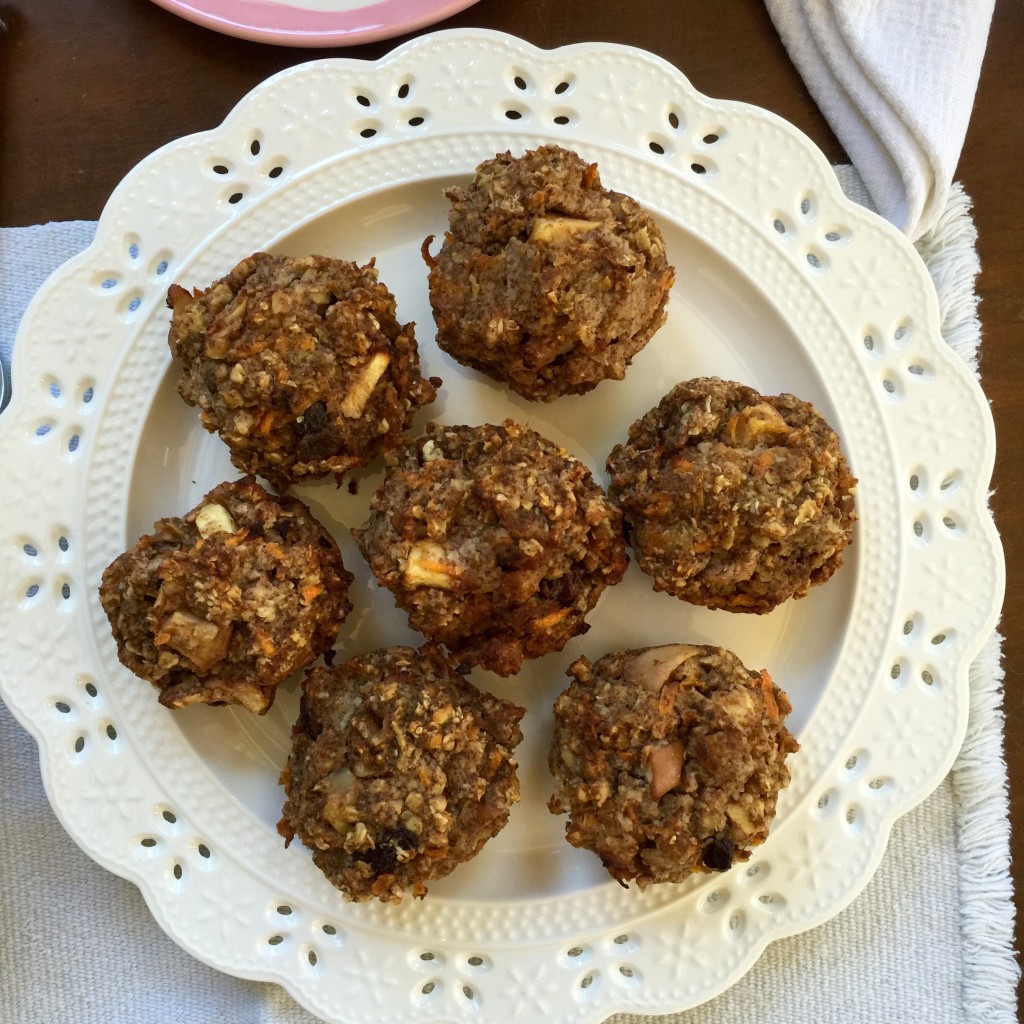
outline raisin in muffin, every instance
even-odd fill
[[[654,579],[654,587],[694,604],[740,612],[766,613],[790,598],[804,597],[810,588],[826,582],[840,567],[853,530],[855,484],[835,432],[811,404],[788,394],[766,397],[741,384],[712,378],[699,378],[679,383],[659,404],[629,427],[628,443],[615,446],[607,461],[611,497],[623,509],[630,541],[640,568]]]
[[[418,408],[434,400],[440,380],[421,377],[413,324],[398,323],[395,299],[380,280],[372,261],[366,266],[322,256],[288,257],[256,253],[208,288],[191,293],[176,284],[169,289],[168,304],[173,310],[168,343],[183,372],[177,388],[184,401],[199,408],[203,427],[219,434],[230,449],[232,462],[243,472],[261,475],[283,491],[289,484],[333,474],[340,480],[346,471],[362,466],[399,437]]]
[[[430,237],[422,248],[430,269],[429,288],[439,346],[458,361],[506,384],[527,399],[549,401],[559,396],[585,393],[605,379],[622,379],[629,364],[663,323],[674,272],[668,264],[662,235],[650,214],[630,197],[602,187],[597,166],[558,146],[545,146],[516,158],[506,152],[480,164],[469,187],[449,187],[444,194],[450,201],[449,228],[436,259],[429,254]]]
[[[432,640],[443,643],[458,662],[480,666],[504,676],[515,675],[524,660],[562,649],[569,639],[587,630],[585,619],[605,588],[620,580],[628,564],[620,514],[582,463],[532,430],[508,419],[500,426],[431,426],[425,435],[391,456],[385,478],[372,500],[368,522],[352,533],[377,580],[393,593],[397,604],[408,613],[410,625]]]
[[[238,704],[259,715],[269,710],[279,683],[329,649],[351,607],[347,594],[352,580],[334,540],[300,500],[273,496],[249,477],[214,487],[187,515],[163,519],[133,547],[119,556],[103,573],[100,595],[123,665],[158,688],[160,703],[176,709],[192,703]]]
[[[288,844],[297,834],[329,881],[353,901],[400,902],[406,891],[422,898],[430,881],[441,878],[472,857],[507,823],[511,806],[521,797],[513,750],[523,737],[518,724],[525,709],[478,690],[454,671],[437,647],[404,647],[380,649],[337,666],[315,668],[307,674],[291,753],[281,779],[287,796],[279,829]]]
[[[764,842],[775,814],[778,793],[791,779],[786,757],[799,747],[783,722],[792,707],[766,671],[749,672],[732,652],[711,646],[679,644],[609,653],[592,665],[584,656],[568,669],[573,682],[555,702],[555,731],[548,761],[556,786],[548,807],[554,814],[568,812],[567,839],[572,845],[594,851],[613,877],[624,884],[634,879],[641,889],[658,882],[682,882],[695,872],[722,871],[749,858],[750,848]]]

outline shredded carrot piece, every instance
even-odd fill
[[[272,657],[276,652],[276,648],[272,641],[265,634],[259,633],[256,637],[258,645],[265,656]]]
[[[244,359],[258,354],[267,347],[268,342],[264,340],[259,340],[243,348],[237,348],[232,350],[231,358],[238,362]]]
[[[658,713],[661,715],[666,715],[670,713],[675,705],[675,699],[678,693],[678,686],[670,683],[663,687],[658,696]]]
[[[317,585],[306,585],[301,588],[300,592],[303,599],[306,604],[311,604],[314,599],[323,592],[324,587]]]
[[[445,575],[449,575],[458,571],[457,567],[452,563],[441,560],[433,559],[423,558],[418,560],[416,564],[418,568],[428,571],[435,572]]]
[[[773,689],[773,682],[768,672],[762,669],[760,673],[760,678],[759,683],[765,698],[766,708],[769,715],[773,720],[778,720],[780,716],[779,708],[775,699]]]
[[[552,612],[533,621],[533,626],[538,629],[545,630],[555,625],[564,619],[569,613],[569,608],[565,608]]]
[[[283,559],[284,556],[284,552],[280,545],[275,542],[269,542],[264,545],[264,549],[276,559]]]
[[[421,256],[432,270],[438,262],[437,258],[432,256],[429,251],[429,246],[433,241],[435,236],[430,234],[424,241],[421,246]]]

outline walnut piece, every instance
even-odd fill
[[[760,403],[745,408],[730,418],[727,429],[730,443],[752,448],[757,443],[775,443],[791,433],[791,429],[779,412],[767,403]]]
[[[192,661],[200,673],[206,673],[227,655],[233,631],[231,624],[220,626],[186,611],[176,610],[162,623],[157,639]]]
[[[623,668],[623,680],[638,687],[655,693],[661,690],[675,669],[684,661],[696,654],[700,653],[700,648],[687,644],[657,646],[644,650],[631,657]]]

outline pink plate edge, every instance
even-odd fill
[[[346,46],[386,39],[436,23],[473,5],[478,0],[384,0],[347,11],[321,11],[264,0],[152,0],[159,6],[187,20],[218,32],[254,41],[280,45],[313,47]]]

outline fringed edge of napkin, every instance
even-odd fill
[[[967,735],[951,773],[954,795],[959,807],[957,834],[964,971],[963,1004],[976,1024],[1007,1024],[1016,1020],[1016,987],[1021,975],[1015,952],[1013,885],[1010,873],[1010,832],[1007,771],[1003,754],[1002,665],[1001,656],[1002,636],[994,631],[970,669],[971,699]]]
[[[964,971],[963,1006],[975,1024],[1003,1024],[1016,1020],[1016,987],[1021,974],[1015,953],[1013,885],[1010,873],[1010,830],[1007,768],[1004,755],[1002,636],[994,631],[970,668],[970,707],[966,738],[950,775],[958,808],[957,834]],[[977,231],[970,213],[972,205],[961,184],[954,182],[945,208],[934,225],[915,244],[937,288],[943,338],[977,377],[981,331],[975,282],[981,268],[976,249]]]
[[[943,210],[933,226],[914,243],[926,266],[935,285],[938,298],[943,338],[977,377],[981,327],[977,312],[979,301],[974,284],[981,268],[976,249],[977,231],[971,216],[972,203],[959,182],[954,182]]]

